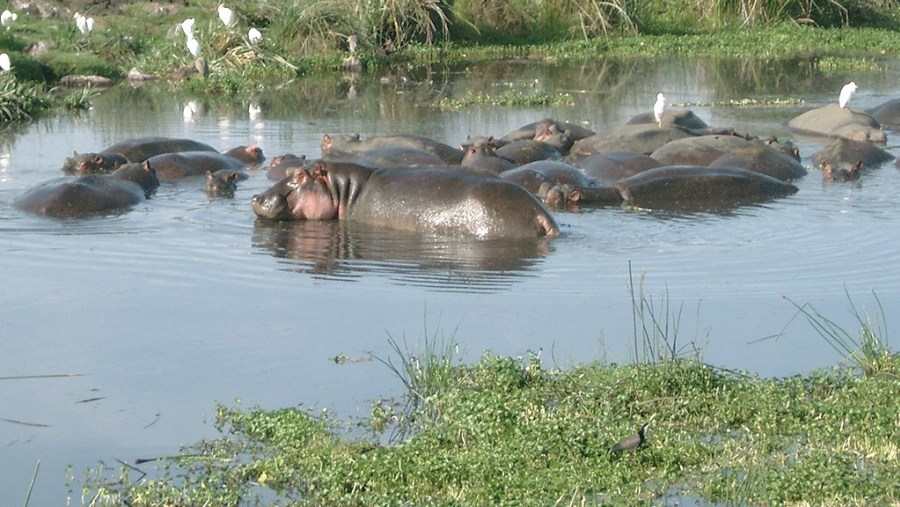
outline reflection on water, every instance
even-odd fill
[[[43,462],[32,504],[57,505],[65,503],[64,471],[143,456],[174,454],[179,446],[213,434],[207,419],[215,403],[240,399],[267,407],[320,405],[342,415],[368,415],[368,399],[400,392],[395,377],[377,364],[337,365],[328,359],[339,354],[391,356],[386,336],[405,336],[413,348],[423,334],[450,334],[470,360],[487,348],[501,355],[543,349],[549,366],[602,359],[628,361],[633,331],[627,274],[646,273],[644,294],[686,304],[681,341],[709,332],[704,358],[715,365],[785,376],[836,363],[841,358],[796,320],[778,340],[759,340],[782,332],[796,310],[783,298],[810,305],[842,325],[853,325],[846,294],[868,309],[875,290],[888,316],[900,313],[900,272],[893,261],[900,234],[900,172],[893,164],[871,169],[855,184],[824,184],[817,169],[796,183],[800,191],[786,198],[714,212],[650,211],[615,207],[553,212],[563,232],[558,239],[533,243],[459,242],[337,223],[262,223],[250,211],[250,197],[272,185],[260,170],[240,184],[233,199],[208,199],[201,178],[162,185],[155,196],[121,216],[77,221],[48,220],[17,211],[10,203],[28,188],[60,175],[61,161],[75,151],[95,151],[128,137],[159,135],[194,138],[222,150],[257,140],[269,158],[285,153],[318,155],[323,133],[420,134],[454,145],[473,135],[499,135],[547,116],[599,130],[616,126],[651,108],[659,90],[674,104],[793,97],[805,102],[783,106],[729,107],[690,106],[707,123],[761,135],[795,139],[807,165],[819,142],[790,135],[783,123],[799,113],[835,100],[842,84],[852,80],[861,86],[852,104],[863,110],[900,95],[897,61],[867,72],[822,74],[815,60],[766,61],[649,59],[599,60],[577,64],[525,62],[394,72],[384,85],[373,75],[306,77],[240,104],[209,97],[176,96],[155,84],[118,87],[99,96],[90,112],[46,119],[0,137],[0,377],[77,372],[77,377],[0,381],[0,418],[45,424],[39,427],[0,422],[0,446],[6,466],[0,476],[0,498],[23,498],[37,459]],[[575,107],[519,108],[476,107],[443,113],[432,104],[443,97],[462,98],[471,90],[496,95],[508,89],[572,93]],[[190,102],[197,110],[185,122],[184,109]],[[900,155],[894,139],[887,150]]]
[[[275,257],[288,259],[292,261],[283,269],[341,280],[358,280],[367,274],[380,273],[404,284],[451,292],[488,292],[509,287],[518,278],[535,269],[539,259],[551,251],[550,241],[546,238],[531,240],[473,240],[416,234],[337,221],[312,221],[276,222],[258,218],[254,224],[253,245],[270,251]]]

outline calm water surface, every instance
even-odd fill
[[[858,184],[824,184],[816,170],[799,182],[795,196],[721,213],[680,214],[609,209],[556,213],[564,235],[549,243],[459,242],[328,223],[270,225],[254,219],[249,197],[271,185],[259,171],[230,199],[209,199],[198,180],[163,184],[155,197],[121,216],[77,221],[52,221],[17,211],[10,203],[27,188],[60,175],[62,160],[74,151],[95,151],[127,137],[158,135],[193,138],[223,149],[257,140],[269,157],[288,152],[317,155],[323,133],[359,132],[365,135],[416,133],[456,145],[470,135],[502,134],[543,117],[582,122],[596,131],[616,126],[651,108],[656,92],[665,92],[671,104],[684,103],[712,125],[791,139],[783,122],[801,112],[835,100],[842,84],[852,79],[861,87],[852,105],[861,110],[899,96],[898,62],[886,62],[881,70],[850,75],[821,75],[813,62],[639,61],[557,66],[520,62],[469,69],[436,69],[401,87],[333,79],[299,82],[258,98],[261,114],[250,119],[248,105],[200,99],[201,113],[186,121],[181,111],[189,99],[155,91],[152,87],[115,89],[97,98],[94,109],[82,116],[49,118],[0,139],[0,502],[22,504],[37,460],[42,461],[32,505],[61,505],[67,500],[66,465],[73,465],[76,485],[87,467],[175,453],[180,446],[214,434],[210,423],[216,401],[274,408],[299,405],[325,407],[343,416],[366,416],[369,399],[400,393],[400,383],[377,361],[336,364],[330,359],[342,353],[352,360],[390,356],[389,336],[418,351],[424,335],[453,337],[468,360],[487,350],[510,356],[538,350],[547,364],[565,365],[599,359],[620,362],[634,357],[628,267],[658,305],[681,309],[679,343],[697,342],[709,363],[771,376],[792,375],[835,364],[841,359],[795,314],[791,301],[809,304],[846,327],[853,324],[846,293],[874,315],[876,291],[889,319],[900,311],[900,274],[895,261],[900,241],[900,173],[892,163],[868,172]],[[463,97],[470,89],[498,94],[509,88],[574,94],[576,107],[532,109],[475,108],[443,113],[428,105],[442,97]],[[806,102],[792,106],[733,108],[702,105],[744,98],[794,97]],[[807,167],[818,141],[796,138]],[[887,148],[900,156],[894,137]]]

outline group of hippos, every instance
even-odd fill
[[[258,216],[273,220],[345,220],[409,231],[486,239],[558,236],[558,224],[549,210],[579,206],[633,206],[643,208],[699,208],[757,202],[788,195],[798,191],[791,181],[807,175],[795,144],[738,133],[732,129],[711,127],[689,110],[656,110],[598,133],[579,125],[544,118],[498,137],[469,138],[459,148],[417,135],[393,135],[362,138],[358,135],[323,135],[320,158],[314,159],[288,154],[276,157],[263,169],[265,157],[258,145],[242,146],[221,154],[211,146],[193,140],[158,137],[123,140],[97,153],[76,153],[64,162],[63,171],[78,176],[52,180],[27,191],[13,203],[22,210],[54,217],[75,217],[122,212],[154,194],[161,180],[205,177],[209,193],[232,195],[238,181],[248,178],[248,170],[264,169],[275,185],[252,198],[251,207]],[[900,129],[900,99],[894,99],[864,113],[834,103],[807,112],[787,122],[796,133],[818,136],[824,144],[811,158],[827,180],[842,181],[857,179],[861,171],[895,158],[877,145],[886,143],[885,129]]]

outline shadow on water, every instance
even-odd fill
[[[309,221],[277,222],[258,218],[254,224],[252,240],[254,247],[265,249],[275,257],[287,260],[282,269],[334,280],[357,281],[369,274],[384,276],[397,283],[450,292],[490,292],[508,288],[521,278],[536,275],[536,270],[542,258],[553,250],[549,239],[521,240],[478,240],[418,235],[402,231],[364,226],[342,221]]]

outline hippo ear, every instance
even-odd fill
[[[104,161],[103,162],[103,157],[99,154],[98,154],[93,158],[93,162],[99,165],[102,165]]]
[[[321,161],[317,161],[312,168],[312,175],[319,179],[323,178],[327,175],[328,171],[325,163]]]
[[[311,178],[310,174],[303,168],[296,168],[293,173],[292,178],[292,182],[296,185],[301,185],[307,181]]]
[[[155,170],[150,166],[149,161],[150,160],[145,160],[141,165],[144,170],[151,173],[155,173]]]
[[[232,173],[230,173],[226,178],[226,182],[230,183],[235,181],[239,175],[235,172]]]
[[[205,174],[207,180],[212,180],[213,178],[213,174],[211,170],[207,170]]]
[[[576,203],[580,201],[581,197],[581,193],[577,190],[574,190],[569,193],[567,200],[571,203]]]

